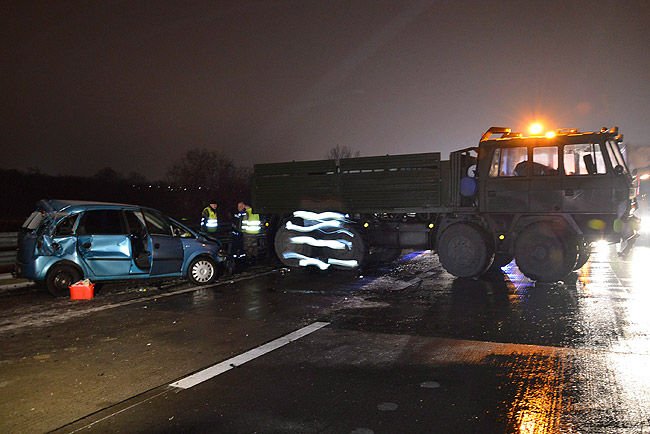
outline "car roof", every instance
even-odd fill
[[[92,209],[139,209],[144,207],[137,205],[118,203],[94,201],[71,200],[51,199],[44,199],[39,201],[38,206],[50,212],[57,212],[66,211],[71,212]]]

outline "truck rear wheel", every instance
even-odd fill
[[[312,257],[312,247],[306,244],[296,245],[291,242],[291,238],[299,234],[286,228],[286,223],[290,221],[293,223],[302,225],[302,221],[298,222],[287,219],[278,229],[275,236],[274,246],[277,256],[284,265],[290,267],[299,267],[300,257]]]
[[[323,270],[330,267],[343,268],[355,268],[361,266],[367,258],[368,251],[365,241],[358,231],[346,225],[339,229],[332,229],[327,231],[315,230],[311,231],[297,230],[286,228],[289,221],[293,227],[304,227],[303,219],[294,217],[285,221],[279,228],[276,233],[274,246],[278,257],[284,265],[291,267],[304,266],[308,267],[313,266]]]
[[[570,241],[565,241],[556,233],[551,225],[547,223],[535,223],[525,228],[515,242],[515,260],[522,273],[529,278],[541,282],[555,282],[563,279],[572,271],[577,259],[577,243]]]
[[[438,256],[442,265],[449,273],[458,277],[476,277],[482,275],[490,266],[493,260],[494,254],[493,250],[484,231],[472,224],[462,223],[456,223],[445,229],[438,241]]]

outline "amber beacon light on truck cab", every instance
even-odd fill
[[[529,278],[543,282],[558,281],[585,264],[589,257],[592,243],[601,240],[615,242],[634,239],[636,219],[633,215],[636,191],[622,151],[622,136],[616,127],[587,132],[569,129],[545,132],[539,127],[529,135],[514,133],[508,128],[492,127],[483,134],[478,145],[452,152],[447,160],[442,160],[439,152],[283,163],[257,164],[254,171],[253,208],[275,222],[275,251],[286,266],[313,266],[321,269],[357,267],[370,260],[390,260],[405,248],[435,250],[446,271],[458,277],[475,277],[515,260],[520,270]]]

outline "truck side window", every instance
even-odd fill
[[[528,152],[526,147],[505,147],[495,149],[491,164],[489,176],[492,177],[504,177],[525,176],[528,157]]]
[[[563,159],[565,174],[569,176],[597,174],[606,174],[606,168],[601,148],[599,144],[575,144],[570,145],[565,145]],[[590,172],[587,162],[592,167],[593,173]],[[590,162],[594,162],[593,167]]]
[[[82,216],[77,229],[77,235],[119,235],[126,234],[126,229],[122,217],[121,211],[117,210],[92,210],[84,212]]]
[[[549,147],[541,147],[533,148],[532,176],[537,176],[558,175],[558,161],[559,163],[558,154],[559,156],[558,147],[553,146]]]

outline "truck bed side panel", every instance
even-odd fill
[[[421,154],[354,158],[341,160],[340,164],[341,188],[341,198],[351,212],[368,213],[401,211],[412,212],[422,211],[440,206],[440,153],[427,153]]]
[[[334,160],[263,164],[256,165],[254,174],[253,205],[256,212],[267,213],[286,213],[299,209],[307,209],[317,211],[332,210],[353,213],[412,212],[434,212],[441,207],[440,182],[440,153],[424,153],[404,155],[342,159],[338,166]]]

